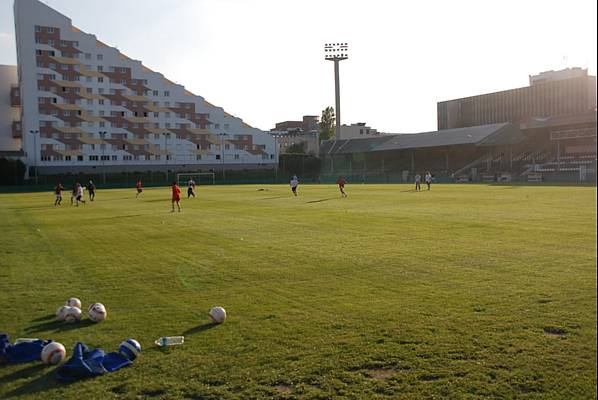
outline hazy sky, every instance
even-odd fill
[[[436,130],[436,102],[528,85],[528,75],[547,70],[574,66],[587,67],[592,75],[596,75],[596,0],[537,1],[517,0],[486,1],[304,0],[44,0],[48,5],[70,17],[76,26],[159,72],[254,126],[268,131],[278,121],[301,119],[301,115],[320,115],[323,108],[334,103],[333,63],[324,60],[323,44],[327,42],[348,42],[350,57],[341,63],[341,114],[343,123],[365,122],[376,129],[387,132],[416,132]],[[16,64],[12,0],[0,0],[0,64]]]

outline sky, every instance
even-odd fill
[[[570,67],[588,68],[591,75],[596,75],[596,0],[503,0],[499,1],[465,0],[446,1],[352,0],[42,0],[48,5],[71,18],[74,25],[155,70],[253,126],[268,131],[277,121],[300,120],[303,115],[319,115],[326,106],[334,106],[334,63],[324,60],[324,44],[330,42],[349,42],[349,59],[340,62],[341,119],[343,124],[363,122],[384,133],[412,133],[436,130],[436,102],[525,86],[531,74]],[[13,11],[13,0],[0,0],[0,64],[16,64]]]

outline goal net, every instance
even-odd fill
[[[177,182],[181,185],[187,185],[191,178],[195,183],[197,185],[215,184],[215,173],[211,172],[206,172],[204,173],[177,173],[176,178],[177,176]]]

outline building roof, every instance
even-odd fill
[[[323,141],[320,150],[321,154],[345,154],[362,152],[385,151],[428,148],[463,145],[490,146],[514,144],[519,143],[524,137],[517,126],[509,123],[496,124],[419,133],[413,134],[393,134],[363,139],[351,139],[336,141]]]

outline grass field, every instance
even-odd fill
[[[95,202],[76,208],[67,203],[54,208],[52,193],[0,194],[0,330],[16,337],[50,338],[63,343],[69,353],[77,340],[113,352],[124,338],[136,338],[144,350],[133,366],[96,378],[66,385],[55,382],[53,368],[36,363],[0,367],[0,398],[89,399],[130,398],[394,398],[476,398],[569,399],[596,398],[596,188],[587,187],[542,187],[466,185],[438,185],[416,194],[406,185],[348,185],[349,198],[342,199],[333,185],[300,186],[300,196],[293,199],[287,186],[240,186],[200,186],[197,199],[182,200],[182,213],[170,213],[169,188],[149,188],[136,200],[133,190],[99,190]],[[84,320],[72,326],[53,321],[54,310],[72,295],[81,298],[84,304],[103,302],[109,311],[108,321],[95,325]],[[209,325],[206,311],[217,304],[226,308],[230,316],[222,326]],[[152,343],[159,336],[183,334],[186,344],[161,350]]]

